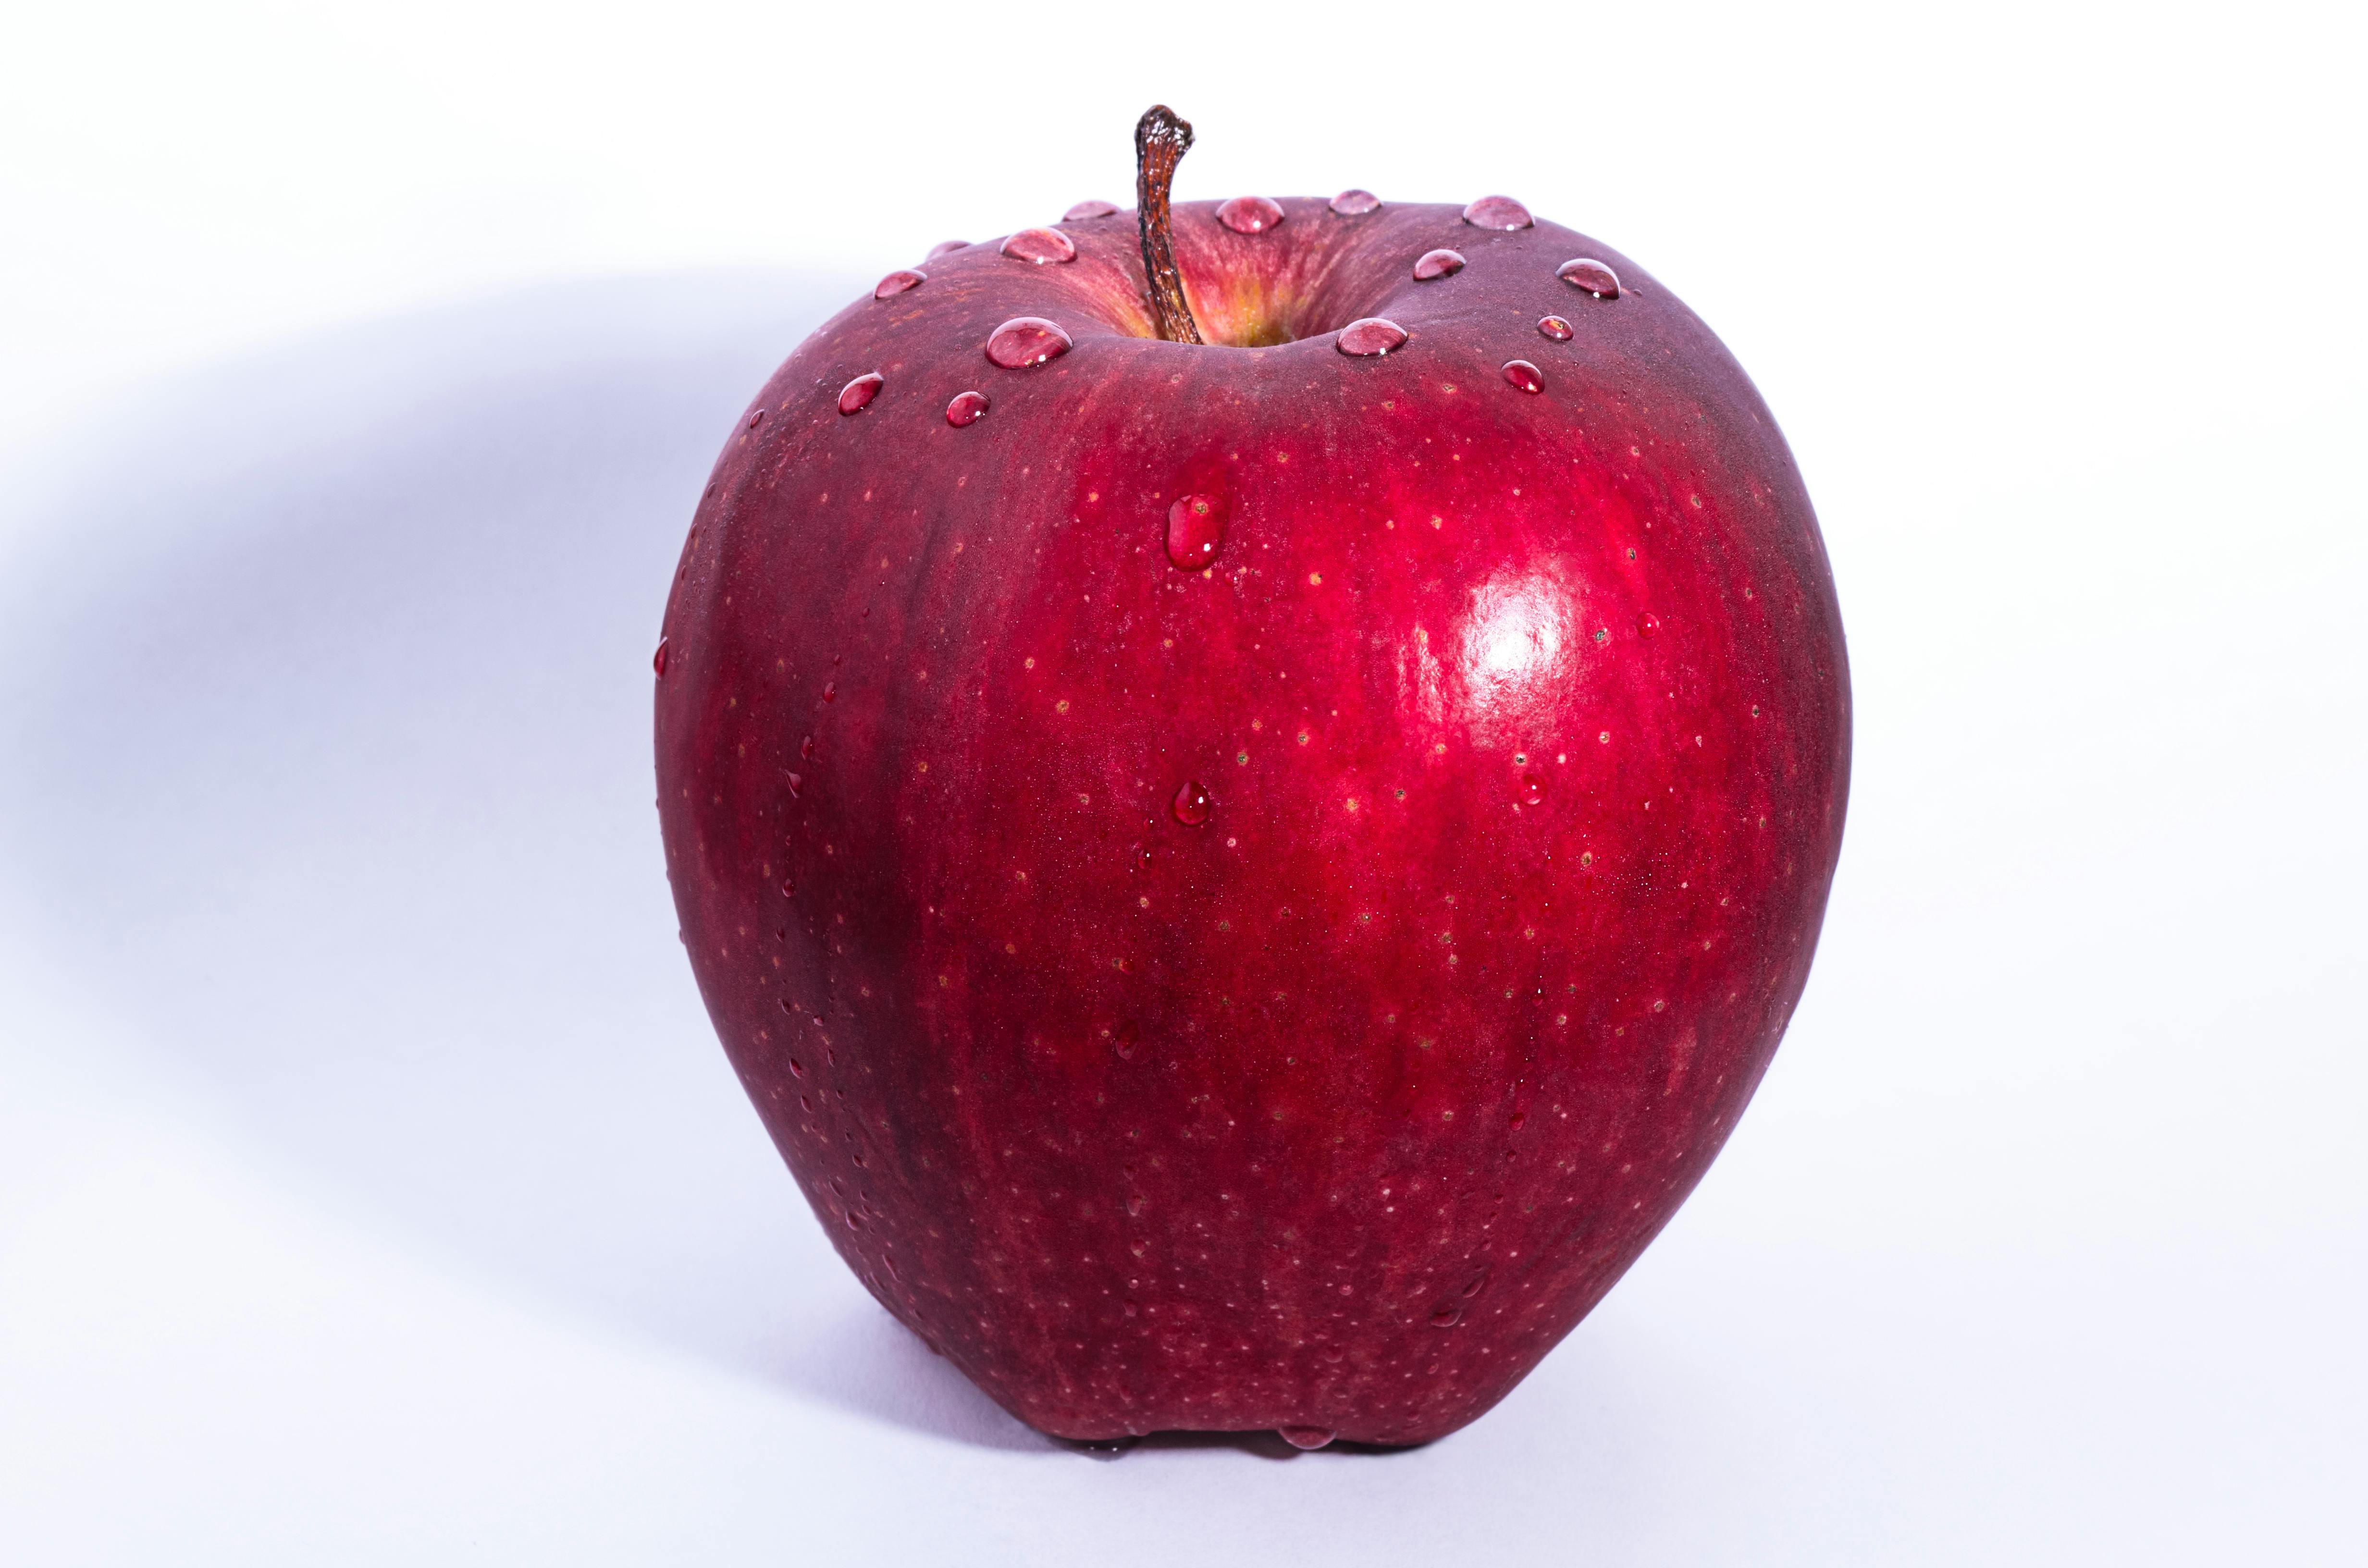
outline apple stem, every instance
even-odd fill
[[[1170,189],[1177,166],[1193,142],[1192,127],[1164,105],[1155,105],[1142,116],[1136,127],[1138,223],[1150,305],[1156,332],[1162,340],[1199,345],[1205,343],[1190,309],[1171,246]]]

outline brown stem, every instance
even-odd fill
[[[1192,127],[1164,105],[1155,105],[1143,115],[1136,126],[1138,224],[1152,315],[1157,335],[1164,340],[1199,345],[1205,342],[1191,313],[1171,246],[1170,189],[1178,162],[1193,142]]]

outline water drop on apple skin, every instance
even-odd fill
[[[1534,807],[1542,804],[1546,793],[1544,779],[1539,775],[1532,772],[1521,775],[1518,784],[1518,796],[1524,805]]]
[[[960,392],[948,403],[945,413],[946,423],[954,427],[963,427],[974,423],[988,412],[991,405],[986,395],[974,390]]]
[[[1507,383],[1526,393],[1540,393],[1543,387],[1543,378],[1537,366],[1526,360],[1515,359],[1506,362],[1502,369],[1502,375]]]
[[[1000,255],[1036,265],[1064,264],[1074,260],[1076,251],[1075,242],[1056,229],[1038,227],[1020,231],[1008,237],[1000,247]]]
[[[1649,639],[1656,636],[1660,628],[1660,623],[1656,616],[1648,611],[1638,616],[1637,628],[1640,636]]]
[[[1259,234],[1269,231],[1284,221],[1284,213],[1279,204],[1265,197],[1243,196],[1228,199],[1216,210],[1215,217],[1221,224],[1235,233],[1247,235]]]
[[[1141,1034],[1140,1027],[1130,1020],[1119,1024],[1113,1030],[1113,1045],[1117,1054],[1123,1060],[1133,1060],[1139,1045]]]
[[[1395,350],[1408,341],[1408,335],[1396,324],[1385,318],[1371,317],[1355,321],[1341,331],[1336,346],[1340,353],[1353,357],[1381,357]]]
[[[1065,222],[1086,221],[1111,215],[1120,210],[1115,204],[1098,199],[1089,199],[1076,203],[1064,211],[1062,221]]]
[[[1285,1426],[1277,1429],[1278,1435],[1293,1448],[1305,1451],[1318,1450],[1326,1447],[1335,1440],[1336,1434],[1332,1430],[1311,1426]]]
[[[1567,342],[1573,337],[1573,328],[1568,321],[1557,315],[1549,314],[1541,318],[1537,324],[1539,333],[1548,339],[1559,342]]]
[[[1501,195],[1481,197],[1465,207],[1462,214],[1463,222],[1480,228],[1508,232],[1531,227],[1533,221],[1529,210],[1517,199]]]
[[[665,676],[669,660],[669,641],[662,637],[655,649],[653,660],[653,666],[655,675],[660,677]]]
[[[1172,812],[1178,822],[1189,826],[1197,826],[1206,823],[1211,813],[1212,798],[1205,787],[1197,781],[1188,781],[1179,788],[1171,803]]]
[[[1424,253],[1414,265],[1413,277],[1417,281],[1429,281],[1451,276],[1462,270],[1466,264],[1465,258],[1459,253],[1451,249],[1440,248]]]
[[[1378,197],[1367,190],[1352,187],[1335,196],[1329,203],[1330,210],[1336,214],[1350,217],[1368,214],[1379,209],[1382,203]]]
[[[948,240],[933,245],[925,256],[925,261],[933,261],[952,252],[967,248],[969,242],[962,240]]]
[[[1166,548],[1169,560],[1178,568],[1190,571],[1201,570],[1213,562],[1220,551],[1227,527],[1224,506],[1216,498],[1200,494],[1179,497],[1170,507],[1167,522]]]
[[[1041,317],[1024,316],[1008,319],[991,335],[985,350],[989,360],[1005,369],[1019,369],[1042,365],[1067,352],[1073,345],[1068,334],[1054,322]]]
[[[1440,1306],[1430,1314],[1429,1321],[1433,1328],[1451,1329],[1458,1325],[1462,1320],[1463,1313],[1462,1306],[1449,1304]]]
[[[837,410],[842,416],[860,414],[871,403],[884,384],[884,378],[876,371],[859,376],[848,381],[837,396]]]
[[[1557,270],[1557,277],[1572,287],[1586,292],[1598,300],[1611,301],[1621,298],[1622,290],[1615,272],[1609,265],[1597,259],[1581,257],[1565,262]]]
[[[927,275],[919,270],[907,268],[894,271],[884,276],[875,286],[872,296],[875,301],[887,299],[915,288],[927,280]]]

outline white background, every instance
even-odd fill
[[[2368,841],[2361,36],[2338,6],[1923,7],[523,6],[12,6],[0,24],[0,1558],[27,1563],[811,1562],[2328,1562],[2358,1561],[2368,1400],[2368,1029],[2360,1017]],[[1020,1429],[890,1324],[831,1256],[724,1068],[678,952],[648,799],[647,659],[672,561],[710,460],[741,403],[814,321],[939,238],[984,238],[1131,188],[1130,125],[1156,98],[1199,127],[1178,194],[1514,195],[1640,257],[1726,337],[1787,427],[1827,530],[1858,680],[1858,767],[1841,874],[1809,995],[1755,1108],[1691,1204],[1604,1306],[1496,1414],[1425,1451],[1290,1457],[1273,1442],[1158,1442],[1098,1463]]]

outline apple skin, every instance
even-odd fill
[[[1487,233],[1445,206],[1391,205],[1353,219],[1294,199],[1274,230],[1235,235],[1201,202],[1175,208],[1175,250],[1209,347],[1152,338],[1132,212],[1066,224],[1077,258],[1036,266],[980,244],[928,262],[923,285],[849,307],[796,350],[742,418],[699,509],[666,609],[655,721],[662,836],[692,970],[732,1062],[835,1245],[886,1309],[1027,1424],[1076,1440],[1177,1429],[1303,1428],[1388,1446],[1433,1440],[1486,1412],[1596,1305],[1701,1179],[1763,1074],[1806,980],[1844,826],[1851,712],[1839,608],[1809,500],[1775,423],[1737,364],[1695,316],[1625,256],[1554,224]],[[1228,531],[1211,568],[1178,570],[1163,548],[1169,507],[1188,493],[1218,499]],[[1026,314],[1059,322],[1076,346],[1046,365],[1007,370],[982,352],[998,324]],[[1376,314],[1412,334],[1386,358],[1340,354],[1336,330]],[[1600,301],[1556,278],[1572,256],[1609,261],[1628,291]],[[1413,262],[1440,246],[1469,258],[1453,276],[1417,283]],[[885,381],[860,414],[839,413],[841,386],[875,370]],[[948,400],[974,388],[992,401],[978,423],[950,426]],[[1509,386],[1499,367],[1517,357],[1541,368],[1542,393]],[[1212,803],[1193,826],[1171,804],[1194,781]]]

